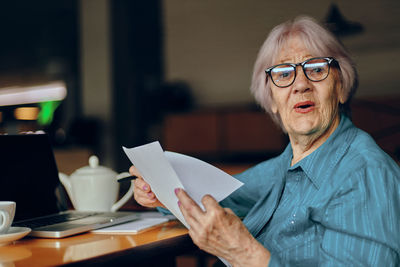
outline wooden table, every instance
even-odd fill
[[[76,266],[82,265],[87,266],[145,266],[149,267],[154,266],[175,266],[175,256],[197,250],[187,233],[187,229],[178,222],[173,221],[164,224],[154,229],[137,234],[98,234],[88,233],[60,239],[48,239],[27,237],[4,246],[0,247],[0,266],[57,266],[61,265]]]

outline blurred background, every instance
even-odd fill
[[[152,0],[145,1],[127,0],[16,0],[0,2],[0,120],[0,132],[7,133],[42,130],[47,131],[53,142],[60,171],[68,173],[86,164],[90,154],[99,155],[100,163],[119,171],[126,171],[130,165],[120,146],[132,147],[159,139],[163,148],[199,157],[223,167],[233,173],[281,152],[287,143],[286,138],[256,105],[249,91],[252,68],[259,49],[269,32],[275,25],[301,14],[310,15],[329,26],[345,45],[354,57],[359,71],[360,84],[353,106],[353,117],[356,124],[370,133],[391,156],[399,161],[400,137],[400,94],[399,90],[400,56],[400,0],[322,0],[296,1],[234,0],[204,1]]]

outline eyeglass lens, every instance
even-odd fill
[[[302,66],[304,73],[308,79],[315,82],[323,80],[328,76],[329,72],[329,63],[327,59],[321,58],[313,59],[305,62]],[[286,64],[282,64],[273,68],[270,73],[272,79],[275,84],[280,87],[285,87],[290,85],[293,83],[296,76],[296,65]]]

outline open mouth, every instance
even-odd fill
[[[297,108],[303,108],[301,109],[307,108],[313,106],[308,104],[306,105],[302,105]]]
[[[297,111],[302,113],[307,112],[308,112],[314,109],[315,105],[314,102],[310,101],[303,101],[305,102],[300,102],[295,105],[294,108]]]

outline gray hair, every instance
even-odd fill
[[[354,63],[349,54],[341,43],[334,35],[315,20],[306,16],[301,16],[281,24],[272,29],[272,30],[263,44],[259,52],[254,66],[250,90],[259,104],[272,118],[276,123],[282,127],[282,123],[279,115],[272,112],[271,107],[272,99],[270,85],[270,79],[267,79],[265,69],[273,65],[276,61],[279,53],[289,39],[295,35],[301,39],[308,50],[316,57],[334,57],[337,61],[340,68],[339,75],[342,88],[341,92],[344,98],[344,103],[339,106],[341,112],[350,115],[350,107],[349,105],[358,85],[357,73]]]

